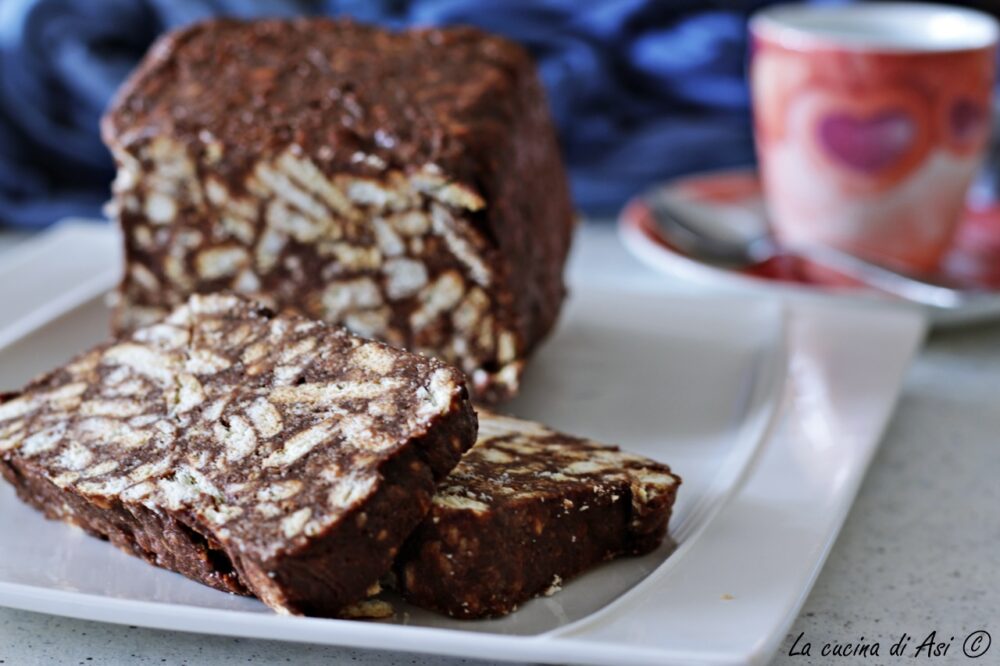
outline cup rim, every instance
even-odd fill
[[[750,17],[749,28],[754,37],[763,38],[794,50],[833,49],[877,53],[944,53],[977,50],[996,46],[1000,38],[1000,25],[994,17],[984,12],[970,8],[922,2],[873,2],[847,5],[778,4],[759,10]],[[973,33],[958,39],[944,34],[933,35],[934,30],[926,29],[923,35],[907,30],[905,36],[875,35],[859,31],[851,34],[850,23],[861,26],[889,20],[927,21],[931,18],[953,24],[953,30],[961,25]],[[825,21],[842,23],[839,31],[836,25],[821,25]]]

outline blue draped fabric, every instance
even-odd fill
[[[69,214],[98,215],[113,174],[112,162],[98,135],[98,119],[116,87],[159,32],[213,15],[278,16],[301,14],[353,15],[361,20],[393,26],[473,24],[522,42],[536,55],[557,121],[578,207],[590,213],[612,212],[625,198],[650,183],[685,172],[752,162],[753,158],[745,80],[746,16],[767,0],[592,0],[65,0],[0,0],[0,224],[41,227]]]

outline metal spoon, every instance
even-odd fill
[[[646,195],[645,200],[656,221],[658,230],[672,244],[689,255],[703,262],[730,269],[745,268],[782,254],[782,249],[761,217],[748,210],[734,207],[727,208],[722,216],[716,207],[709,215],[702,206],[670,198],[656,192]],[[789,248],[791,252],[816,264],[836,271],[884,292],[917,303],[940,309],[954,309],[959,307],[997,305],[1000,297],[994,293],[965,291],[892,270],[831,247],[810,246]]]

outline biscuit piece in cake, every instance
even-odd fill
[[[515,610],[519,604],[540,594],[553,594],[565,581],[599,563],[623,555],[640,555],[654,550],[664,538],[680,480],[666,465],[604,445],[554,431],[539,424],[479,411],[479,440],[438,488],[429,514],[402,548],[395,567],[397,586],[410,603],[461,618],[499,616]]]
[[[393,32],[340,20],[313,18],[246,22],[224,18],[188,27],[162,38],[125,85],[103,121],[103,136],[119,165],[111,211],[124,232],[126,264],[116,325],[123,331],[151,322],[196,292],[231,290],[256,296],[280,311],[290,307],[311,317],[345,325],[358,334],[436,356],[464,370],[480,399],[498,400],[516,393],[524,362],[555,323],[564,295],[562,273],[574,223],[566,178],[544,95],[528,53],[514,43],[467,27]]]
[[[22,499],[53,518],[70,522],[132,554],[222,590],[255,595],[278,612],[329,616],[366,597],[367,592],[390,567],[398,548],[428,510],[435,487],[474,441],[477,423],[460,372],[437,361],[357,338],[338,328],[297,317],[279,316],[236,295],[195,296],[164,321],[93,349],[0,402],[0,469]]]

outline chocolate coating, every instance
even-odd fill
[[[573,224],[567,184],[546,102],[528,54],[514,43],[468,27],[390,32],[342,20],[312,18],[247,22],[225,19],[196,24],[161,39],[122,89],[102,123],[103,135],[119,164],[114,211],[124,230],[129,271],[124,280],[120,328],[135,326],[135,313],[154,315],[176,305],[190,293],[232,289],[271,299],[272,304],[344,324],[365,335],[433,353],[468,372],[481,398],[500,399],[514,393],[523,362],[553,326],[565,294],[562,276]],[[428,283],[452,270],[461,276],[464,293],[482,289],[484,310],[469,333],[437,311],[428,319],[414,313],[429,296],[402,289],[380,270],[399,250],[373,227],[373,219],[406,212],[433,221],[431,230],[403,255],[419,265]],[[373,277],[388,314],[367,300],[361,315],[323,306],[324,290],[341,281]],[[232,270],[198,272],[198,254],[221,245],[230,252],[246,247],[245,254],[229,254]],[[316,202],[304,201],[267,174],[289,175]],[[304,212],[323,231],[304,233],[296,215]],[[327,247],[332,240],[347,243],[348,250]],[[281,242],[272,260],[260,255]],[[272,208],[275,200],[292,210]]]

